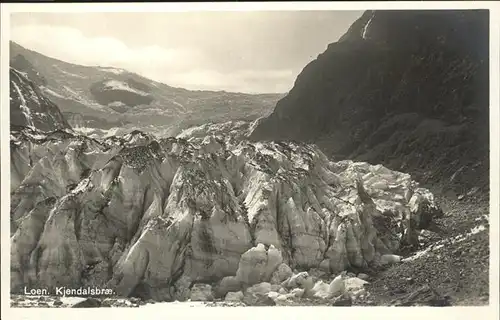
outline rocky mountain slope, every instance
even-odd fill
[[[11,42],[10,47],[11,66],[25,73],[40,87],[42,92],[59,107],[74,127],[88,127],[106,129],[115,126],[127,126],[149,130],[167,129],[174,125],[180,130],[193,125],[203,124],[207,121],[252,120],[269,114],[277,101],[281,98],[281,94],[252,94],[206,91],[192,91],[180,88],[176,88],[148,79],[126,70],[106,67],[91,67],[72,64],[48,57]]]
[[[332,274],[348,269],[360,270],[397,261],[407,249],[418,245],[418,235],[434,217],[442,215],[429,191],[421,188],[406,174],[389,170],[383,167],[349,161],[331,162],[316,147],[291,143],[252,143],[228,137],[224,140],[214,135],[187,140],[183,138],[156,139],[152,136],[138,131],[121,138],[114,137],[101,141],[61,130],[43,135],[28,129],[11,132],[11,245],[11,287],[14,293],[25,286],[53,288],[57,286],[77,287],[94,286],[113,288],[118,294],[159,300],[188,299],[195,284],[204,283],[216,287],[215,295],[224,297],[228,292],[236,292],[275,278],[280,283],[289,277],[287,270],[308,270],[318,268]]]
[[[27,74],[10,67],[10,122],[11,126],[16,126],[27,127],[44,131],[52,131],[58,129],[69,128],[69,125],[57,106],[43,95],[36,84],[29,79]]]
[[[425,183],[438,182],[453,188],[456,196],[479,190],[488,191],[489,183],[489,23],[488,10],[448,11],[412,11],[368,11],[359,18],[339,41],[329,45],[328,49],[305,67],[287,96],[278,102],[274,112],[257,126],[251,137],[254,140],[292,140],[314,142],[328,155],[340,159],[353,159],[386,165],[390,168],[412,173],[417,180]]]

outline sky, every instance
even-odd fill
[[[328,44],[337,41],[363,12],[359,11],[270,11],[206,12],[169,12],[147,13],[142,12],[104,13],[48,13],[44,12],[30,13],[12,13],[11,18],[11,40],[27,48],[57,59],[76,64],[91,66],[104,66],[122,68],[169,85],[194,90],[221,90],[254,93],[285,93],[291,89],[297,76],[306,65],[326,49]]]

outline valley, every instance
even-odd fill
[[[480,11],[366,11],[341,38],[305,67],[288,94],[248,94],[219,91],[194,91],[168,86],[118,68],[80,66],[50,58],[10,42],[10,171],[11,307],[153,307],[181,302],[201,306],[476,306],[489,304],[489,118],[487,12]],[[47,288],[51,293],[58,288],[106,288],[114,294],[77,297],[24,294],[26,289]]]

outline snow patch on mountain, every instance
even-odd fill
[[[122,74],[126,72],[125,70],[116,68],[108,67],[100,67],[99,70],[112,73],[118,75]]]
[[[88,137],[96,139],[105,139],[114,136],[120,136],[120,132],[121,132],[121,135],[126,134],[122,132],[121,131],[123,131],[123,129],[119,127],[115,127],[108,129],[104,129],[96,128],[81,126],[76,126],[72,128],[76,133],[88,136]]]
[[[50,88],[42,86],[40,87],[43,92],[56,97],[63,99],[67,99],[68,98],[56,92]]]
[[[67,86],[63,86],[64,89],[69,93],[76,97],[79,97],[79,94],[75,91],[69,87]]]
[[[16,126],[21,126],[44,131],[49,130],[53,130],[57,128],[68,127],[68,125],[60,111],[55,104],[44,96],[41,89],[24,74],[13,68],[10,68],[10,124]]]
[[[34,125],[33,120],[31,115],[31,111],[27,106],[26,100],[22,92],[19,87],[15,82],[11,82],[18,94],[21,101],[20,105],[19,106],[22,112],[25,117],[27,122],[27,126],[34,129]]]
[[[181,108],[179,109],[180,108],[176,109],[181,113],[185,113],[187,112],[187,108],[182,104],[174,100],[170,100],[173,104],[179,107]]]
[[[69,94],[69,96],[64,98],[67,99],[72,100],[91,108],[97,110],[103,110],[103,106],[96,102],[87,98],[86,99],[87,95],[83,92],[78,92],[69,87],[65,85],[63,87],[65,91]],[[107,112],[116,113],[114,110],[110,109],[105,111]]]
[[[115,101],[110,103],[107,105],[109,106],[115,107],[126,106],[123,102],[119,101]]]
[[[120,90],[132,92],[143,96],[147,96],[149,94],[145,92],[131,87],[126,83],[122,81],[114,80],[109,80],[103,83],[105,85],[107,89],[116,90]]]
[[[81,75],[69,72],[66,71],[62,69],[56,65],[53,66],[60,72],[66,75],[70,75],[68,76],[84,79],[85,77]]]
[[[372,15],[368,21],[363,28],[362,37],[363,39],[367,39],[367,33],[369,30],[369,28],[373,18],[374,18],[375,14],[372,14]]]

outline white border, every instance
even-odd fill
[[[1,319],[40,319],[60,316],[66,318],[88,320],[91,316],[127,319],[135,319],[141,317],[165,319],[170,318],[208,318],[227,319],[274,318],[293,319],[313,317],[323,319],[338,317],[344,317],[350,319],[382,318],[387,319],[473,319],[498,319],[499,315],[498,267],[499,259],[498,229],[499,219],[499,139],[499,90],[500,86],[499,75],[500,4],[494,1],[431,2],[312,2],[198,3],[58,3],[1,4],[1,65],[1,75],[0,82],[2,94],[0,98],[1,168],[1,240],[2,245],[1,256],[1,285]],[[406,308],[370,307],[353,307],[349,308],[335,307],[253,307],[241,308],[233,307],[217,308],[213,307],[197,308],[172,305],[161,314],[140,308],[126,309],[117,308],[87,309],[46,309],[38,308],[28,309],[10,308],[9,290],[10,276],[10,246],[9,231],[10,201],[9,100],[8,69],[10,13],[17,12],[161,12],[184,11],[266,11],[327,10],[366,10],[368,9],[490,9],[490,187],[490,305],[486,307],[414,308],[410,311]]]
[[[397,9],[401,10],[412,9],[490,9],[499,5],[488,1],[435,1],[422,3],[422,1],[414,1],[400,2],[396,1],[378,2],[345,2],[292,1],[288,2],[227,2],[221,3],[205,2],[148,3],[66,3],[62,4],[54,3],[37,3],[23,4],[19,3],[3,4],[7,8],[9,12],[166,12],[207,11],[289,11],[312,10],[361,10],[378,9],[393,10]]]

